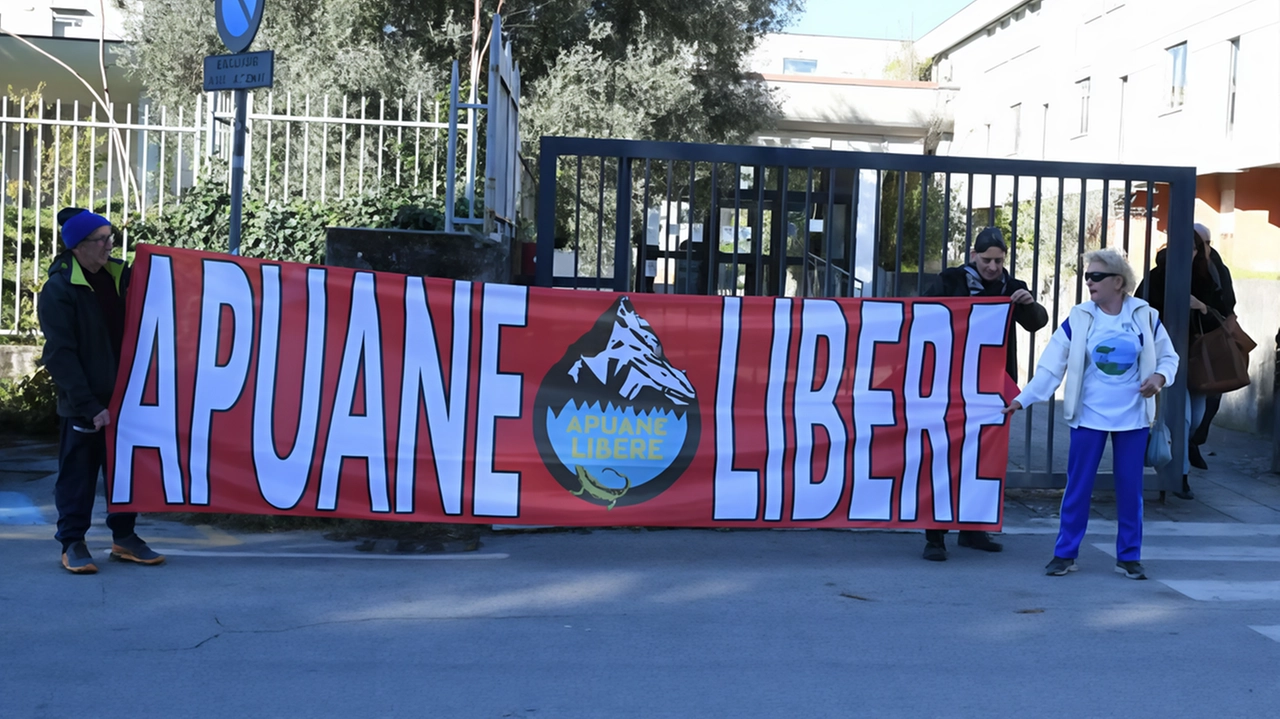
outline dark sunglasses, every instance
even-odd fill
[[[1099,272],[1087,272],[1084,276],[1086,280],[1096,283],[1100,282],[1107,278],[1120,276],[1119,273]]]

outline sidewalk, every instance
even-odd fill
[[[1145,522],[1150,526],[1156,523],[1200,523],[1252,525],[1274,525],[1280,533],[1280,475],[1269,473],[1271,445],[1268,438],[1214,427],[1204,448],[1210,470],[1191,470],[1190,482],[1197,499],[1187,502],[1168,495],[1162,503],[1157,492],[1145,493]],[[57,460],[57,446],[55,441],[0,435],[0,539],[41,533],[51,540],[57,515],[52,500]],[[1006,490],[1004,526],[1007,533],[1045,533],[1056,531],[1061,490]],[[211,527],[193,526],[143,515],[138,520],[148,539],[163,539],[168,543],[213,547],[239,544],[241,540]],[[1095,491],[1091,518],[1105,522],[1116,521],[1114,498],[1109,491]],[[91,534],[106,533],[103,523],[105,504],[101,493]],[[1059,422],[1060,437],[1055,437],[1055,454],[1062,453],[1064,463],[1067,444],[1065,425]],[[1016,467],[1020,436],[1015,430],[1015,441],[1011,453],[1011,467]],[[1042,418],[1037,417],[1037,436],[1044,435]],[[1044,456],[1044,449],[1032,447],[1038,456]],[[274,543],[281,540],[281,535],[272,535]]]
[[[1280,475],[1270,473],[1272,445],[1269,437],[1238,432],[1214,426],[1210,432],[1208,443],[1201,448],[1209,470],[1190,469],[1189,481],[1196,498],[1188,502],[1168,494],[1162,504],[1158,492],[1145,492],[1145,521],[1275,524],[1280,526]],[[1026,426],[1030,421],[1032,429],[1030,447],[1031,469],[1045,470],[1045,458],[1049,457],[1048,406],[1043,404],[1019,413],[1012,422],[1009,469],[1024,469],[1027,463]],[[1007,489],[1005,503],[1005,526],[1040,525],[1047,519],[1057,520],[1062,490]],[[1058,416],[1053,428],[1052,469],[1065,472],[1071,430],[1061,418],[1061,403],[1057,403]],[[1116,520],[1115,506],[1111,490],[1095,490],[1092,514],[1093,519]],[[1101,462],[1100,471],[1109,471],[1112,462],[1109,445]]]

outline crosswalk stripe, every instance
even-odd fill
[[[1270,626],[1258,626],[1250,626],[1250,628],[1275,641],[1280,642],[1280,625]]]
[[[1218,580],[1158,580],[1162,583],[1194,600],[1201,601],[1280,601],[1280,581],[1240,581]]]
[[[1280,536],[1280,524],[1256,524],[1217,522],[1144,521],[1143,526],[1143,537],[1232,537],[1247,538]],[[1037,518],[1020,525],[1006,524],[1000,532],[1009,535],[1056,535],[1059,530],[1059,519]],[[1114,520],[1089,520],[1088,529],[1089,536],[1115,536],[1119,524]]]
[[[1142,547],[1142,561],[1218,561],[1241,562],[1280,562],[1280,547],[1222,546],[1206,546],[1186,547],[1164,546],[1147,544]],[[1093,546],[1113,557],[1117,556],[1114,544],[1094,543]]]

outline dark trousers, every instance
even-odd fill
[[[73,429],[71,421],[63,418],[61,430],[58,477],[55,488],[55,503],[58,511],[57,538],[65,548],[76,541],[82,541],[91,524],[99,477],[105,468],[106,456],[106,432],[84,433]],[[110,513],[105,523],[117,540],[134,535],[136,513]]]
[[[927,543],[932,543],[941,544],[945,542],[945,537],[949,530],[937,530],[931,529],[926,531],[926,539]],[[960,534],[981,534],[984,532],[971,530],[960,530]]]

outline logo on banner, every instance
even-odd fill
[[[533,422],[536,441],[545,466],[564,488],[584,501],[610,508],[649,501],[670,487],[687,468],[696,452],[701,432],[696,392],[685,373],[671,364],[655,331],[625,296],[618,299],[568,351],[543,380],[536,397]]]

